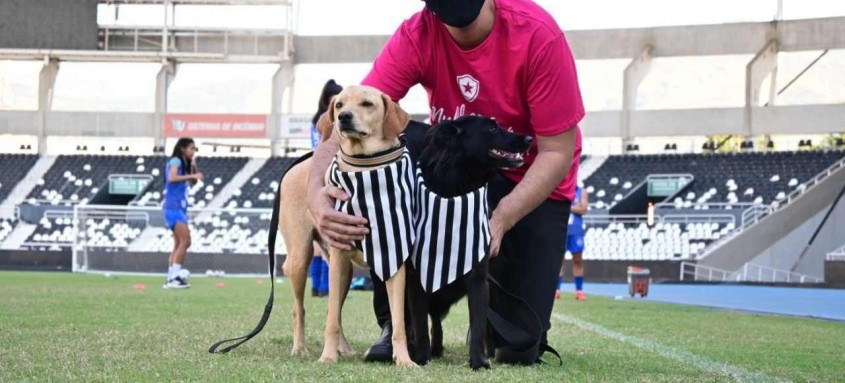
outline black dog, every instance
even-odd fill
[[[473,116],[469,116],[450,121],[445,121],[431,128],[426,135],[418,163],[426,187],[440,197],[447,198],[465,195],[485,186],[496,174],[498,169],[513,168],[523,165],[522,155],[530,146],[533,138],[506,132],[492,119]],[[440,357],[443,353],[443,337],[442,322],[451,307],[463,297],[468,296],[470,316],[470,366],[475,370],[489,367],[484,350],[484,344],[487,326],[487,311],[489,304],[489,295],[487,278],[489,256],[485,256],[468,274],[462,276],[459,272],[457,280],[428,295],[420,284],[420,271],[413,267],[409,268],[408,295],[411,312],[412,356],[417,364],[425,364],[432,357]],[[428,332],[428,315],[432,318],[431,339]]]

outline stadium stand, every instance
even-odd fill
[[[103,187],[107,187],[108,176],[112,174],[156,174],[155,170],[147,165],[157,157],[149,156],[85,155],[61,155],[29,194],[27,198],[30,203],[44,203],[54,205],[72,205],[78,203],[86,203]]]
[[[216,196],[229,180],[242,169],[249,159],[244,157],[203,157],[198,160],[200,170],[205,178],[204,183],[198,183],[189,189],[189,202],[191,206],[204,207]],[[151,174],[154,178],[151,184],[147,189],[145,193],[132,202],[133,205],[148,206],[159,206],[163,197],[164,183],[163,170],[168,157],[157,157],[154,162],[155,167]]]
[[[844,151],[802,151],[798,152],[716,154],[675,154],[611,156],[585,181],[593,203],[608,207],[651,174],[692,173],[696,181],[681,199],[682,206],[689,207],[709,202],[749,202],[768,203],[778,200],[779,195],[801,187],[802,183],[845,155]],[[695,222],[687,223],[659,222],[652,227],[640,222],[587,221],[586,240],[590,248],[585,253],[585,260],[692,260],[711,243],[724,237],[736,228],[733,222]],[[159,206],[162,197],[166,156],[122,156],[62,155],[30,194],[30,200],[40,204],[61,205],[84,204],[106,184],[109,173],[148,174],[154,178],[146,191],[130,204],[145,206]],[[192,253],[257,254],[264,253],[269,213],[237,214],[224,210],[201,213],[190,221],[193,238]],[[115,251],[131,247],[143,252],[170,252],[173,237],[165,227],[147,227],[147,222],[135,222],[129,219],[88,218],[80,227],[79,236],[86,238],[87,246]],[[295,158],[275,157],[267,160],[226,203],[224,208],[271,208],[280,175]],[[199,160],[207,180],[190,188],[190,202],[194,207],[204,208],[249,161],[243,157],[210,157]],[[44,216],[22,247],[37,251],[57,251],[67,249],[74,238],[72,220],[67,215]],[[0,224],[0,242],[15,228],[16,220],[2,220]],[[30,168],[37,156],[18,156],[28,159]]]
[[[296,160],[296,158],[282,157],[275,157],[269,159],[257,172],[250,177],[248,182],[244,184],[240,190],[236,190],[232,198],[226,203],[226,207],[233,208],[237,207],[248,208],[273,208],[272,203],[275,197],[278,185],[278,181],[283,171]]]
[[[712,202],[736,203],[745,202],[768,204],[781,199],[793,190],[803,187],[803,183],[845,156],[845,151],[811,151],[756,153],[632,155],[612,156],[585,181],[592,205],[599,209],[611,207],[621,200],[633,188],[645,180],[649,174],[671,174],[688,173],[693,175],[695,179],[690,189],[674,203],[689,209],[697,204]]]
[[[35,251],[61,251],[71,244],[73,240],[73,222],[71,217],[53,217],[43,216],[39,222],[34,231],[23,245],[24,248]]]
[[[709,244],[721,238],[734,228],[734,223],[725,223],[707,222],[682,224],[678,223],[658,223],[651,227],[644,223],[631,223],[613,222],[608,224],[598,225],[590,225],[586,231],[585,241],[589,246],[588,250],[584,252],[584,260],[688,260],[692,259]]]
[[[14,229],[14,228],[18,220],[12,219],[0,219],[0,243],[2,243]]]
[[[163,172],[167,158],[163,156],[71,155],[64,155],[59,157],[53,166],[30,194],[28,200],[33,204],[65,205],[86,204],[103,187],[107,187],[108,176],[112,174],[150,174],[153,178],[145,194],[135,199],[132,204],[147,206],[158,206],[161,201],[164,181]],[[211,157],[201,159],[201,169],[208,178],[205,183],[199,183],[191,187],[189,201],[193,206],[204,207],[246,163],[249,159],[241,157]],[[110,222],[107,218],[86,223],[83,235],[87,235],[89,245],[105,247],[125,247],[140,235],[141,229],[124,222]],[[72,223],[69,217],[50,218],[44,217],[39,222],[38,226],[25,243],[24,247],[34,250],[61,250],[61,246],[55,246],[56,242],[64,244],[70,243],[73,239]]]
[[[38,159],[38,155],[22,154],[6,154],[0,154],[0,166],[3,170],[0,174],[0,202],[3,202],[18,182],[23,179]]]

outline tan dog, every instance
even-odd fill
[[[387,97],[374,88],[362,86],[349,86],[331,100],[329,109],[320,119],[318,126],[324,140],[334,133],[339,139],[342,151],[348,155],[369,155],[392,149],[400,144],[398,137],[409,121],[409,116]],[[293,282],[295,298],[293,310],[294,334],[292,353],[296,355],[306,355],[303,301],[308,270],[313,254],[312,240],[319,240],[313,219],[305,203],[307,195],[307,184],[312,162],[308,159],[288,170],[281,182],[280,209],[281,213],[279,228],[285,241],[288,252],[283,269]],[[328,255],[330,284],[324,346],[320,362],[335,362],[340,355],[349,356],[354,354],[343,332],[341,320],[341,310],[349,289],[352,273],[352,262],[363,267],[368,267],[361,252],[357,250],[345,251],[333,248],[327,250],[323,241],[324,254]],[[400,267],[397,273],[386,281],[392,320],[394,330],[392,339],[395,363],[402,366],[416,366],[409,356],[404,323],[405,267]],[[338,161],[339,169],[344,172],[377,169],[384,166],[369,168],[353,167],[342,161]]]

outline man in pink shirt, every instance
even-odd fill
[[[543,343],[549,327],[555,289],[566,241],[566,224],[574,192],[581,147],[581,137],[578,125],[584,114],[574,61],[563,33],[552,17],[531,0],[425,0],[426,8],[405,21],[386,44],[363,83],[379,89],[396,101],[404,97],[412,86],[420,83],[428,93],[432,124],[472,114],[493,117],[502,126],[517,133],[533,136],[535,140],[521,168],[505,171],[489,187],[489,201],[491,209],[491,273],[504,288],[527,301],[543,322]],[[314,165],[309,183],[309,206],[321,234],[332,246],[348,249],[351,242],[366,234],[367,220],[335,211],[333,200],[349,198],[339,189],[325,186],[322,176],[339,147],[335,137],[319,145],[314,155]],[[391,359],[389,315],[386,297],[377,285],[373,304],[384,334],[365,355],[366,360]],[[494,308],[507,313],[508,307]]]

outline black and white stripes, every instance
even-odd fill
[[[363,240],[355,243],[356,248],[362,251],[368,264],[382,281],[387,280],[395,274],[411,253],[415,235],[413,224],[413,193],[416,188],[412,163],[408,150],[404,149],[402,156],[396,161],[380,169],[355,172],[340,172],[336,158],[329,168],[329,182],[345,191],[351,198],[347,201],[338,201],[335,209],[354,215],[368,219],[370,232]]]
[[[417,241],[414,245],[414,254],[412,261],[421,279],[421,283],[426,292],[432,293],[453,282],[467,273],[486,256],[490,240],[487,198],[487,188],[483,187],[467,194],[451,198],[443,198],[428,190],[424,184],[421,172],[417,170],[416,175],[415,214],[414,218]]]
[[[340,170],[337,159],[331,163],[328,174],[329,183],[344,190],[351,198],[347,201],[338,201],[335,206],[339,211],[366,218],[369,223],[370,233],[354,245],[363,253],[367,263],[381,280],[386,280],[393,276],[409,256],[413,255],[412,262],[420,277],[422,286],[427,292],[434,292],[465,275],[486,256],[490,241],[489,216],[487,201],[487,188],[483,187],[464,195],[452,198],[443,198],[428,190],[423,181],[422,173],[414,167],[406,148],[399,159],[380,169],[355,172],[344,172]]]

